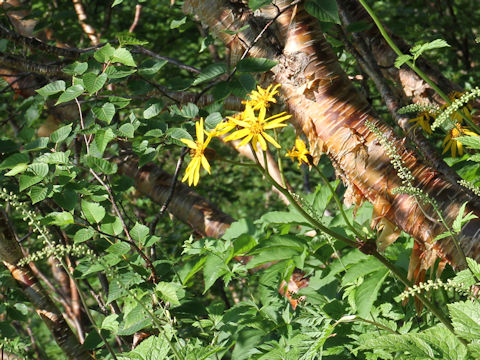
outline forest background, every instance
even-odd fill
[[[288,0],[82,1],[35,1],[3,0],[0,24],[0,183],[0,359],[480,359],[480,306],[477,297],[480,268],[479,136],[478,107],[479,9],[473,1],[457,0],[425,1]]]

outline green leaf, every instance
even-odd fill
[[[344,275],[342,279],[342,286],[346,286],[347,284],[355,282],[358,278],[363,277],[377,270],[382,268],[383,265],[375,258],[369,258],[362,261],[354,264],[348,268]]]
[[[451,304],[447,304],[454,329],[455,329],[456,334],[465,339],[471,341],[480,339],[480,305],[475,300],[474,302],[468,300],[463,302],[458,302]]]
[[[148,41],[143,41],[136,38],[130,33],[128,34],[121,34],[117,36],[120,46],[131,45],[144,45],[148,44]]]
[[[397,57],[394,63],[394,66],[398,69],[405,63],[413,59],[412,55],[404,54]]]
[[[310,0],[305,3],[305,9],[308,13],[316,18],[322,22],[332,22],[340,25],[341,23],[339,18],[337,4],[335,0]]]
[[[118,242],[113,244],[105,250],[109,253],[114,254],[119,256],[127,254],[130,251],[131,247],[128,243],[122,242]]]
[[[36,90],[36,92],[42,96],[47,97],[50,95],[56,94],[56,93],[65,91],[66,85],[64,81],[63,80],[59,80],[48,84],[41,88]]]
[[[163,102],[156,102],[148,107],[148,108],[144,110],[143,115],[143,116],[145,119],[149,119],[154,117],[160,114],[164,106]]]
[[[238,62],[237,67],[238,72],[265,72],[269,70],[277,64],[275,61],[264,58],[245,58]]]
[[[300,240],[300,237],[289,235],[275,235],[258,246],[252,253],[254,256],[248,263],[246,267],[250,269],[262,264],[274,261],[289,259],[302,255],[307,247],[304,242]]]
[[[140,343],[134,350],[127,354],[125,354],[129,356],[128,359],[149,360],[164,360],[168,359],[168,354],[170,350],[169,342],[172,336],[172,332],[166,332],[165,334],[157,336],[150,336],[145,340]],[[207,357],[195,357],[195,359],[207,359]],[[127,360],[127,358],[123,358],[122,360]],[[164,337],[167,335],[168,339]]]
[[[93,229],[89,228],[82,228],[76,232],[73,239],[74,241],[74,243],[79,243],[84,242],[92,238],[95,233],[95,232]]]
[[[35,204],[45,199],[48,193],[48,187],[44,186],[33,186],[30,190],[29,195],[32,201],[32,204]]]
[[[85,200],[82,200],[81,205],[82,210],[85,215],[86,219],[91,223],[98,223],[103,219],[105,215],[105,211],[104,207],[99,204],[95,203],[92,203]]]
[[[98,76],[92,72],[88,72],[90,73],[87,73],[82,77],[84,86],[85,88],[89,93],[91,95],[95,93],[101,89],[104,85],[107,79],[107,74],[103,73]]]
[[[97,50],[94,54],[94,57],[98,62],[103,63],[110,61],[115,51],[115,50],[110,44],[106,44],[101,48]]]
[[[254,11],[258,9],[271,3],[273,1],[271,0],[249,0],[248,5],[250,9]]]
[[[358,313],[360,317],[368,317],[371,310],[374,302],[377,299],[379,291],[384,281],[388,274],[388,269],[384,268],[380,268],[379,270],[364,279],[363,283],[358,286],[355,290],[354,298]]]
[[[95,143],[100,154],[103,154],[109,142],[115,138],[115,134],[113,133],[112,129],[108,128],[104,130],[99,130],[95,136]]]
[[[138,73],[143,76],[151,76],[156,74],[167,62],[166,60],[149,59],[144,62],[143,62],[138,70]]]
[[[113,7],[122,3],[123,3],[124,0],[115,0],[112,5],[111,7],[113,8]]]
[[[471,212],[470,212],[464,216],[465,208],[467,204],[467,202],[465,202],[461,207],[458,212],[458,214],[452,225],[453,230],[457,233],[461,233],[460,232],[464,224],[473,219],[477,218],[478,217]]]
[[[20,173],[22,173],[28,168],[28,164],[24,163],[20,164],[18,164],[14,166],[11,170],[6,173],[5,172],[5,176],[14,176]]]
[[[37,158],[37,162],[43,162],[47,164],[67,164],[69,161],[70,150],[66,151],[68,152],[60,152],[46,153],[42,155]]]
[[[244,26],[238,30],[235,31],[231,30],[223,30],[221,31],[230,35],[235,35],[247,29],[248,27],[249,29],[249,25],[248,24]]]
[[[116,108],[121,109],[127,106],[128,106],[131,101],[132,100],[127,98],[116,96],[109,96],[108,98],[109,102],[110,102],[115,105]]]
[[[101,326],[101,330],[102,329],[108,330],[115,333],[118,331],[119,323],[117,320],[117,319],[119,315],[115,314],[111,314],[109,315],[103,319]]]
[[[75,223],[72,214],[64,211],[65,212],[54,212],[50,213],[41,220],[42,224],[49,225],[53,225],[62,226]]]
[[[57,144],[63,141],[68,137],[72,130],[72,124],[68,124],[68,125],[61,127],[55,131],[50,135],[50,141],[51,141]]]
[[[137,71],[136,69],[131,69],[125,70],[120,68],[116,66],[109,66],[105,71],[105,73],[108,77],[110,79],[119,79],[124,78],[129,76]]]
[[[227,272],[223,259],[219,255],[215,254],[211,254],[207,256],[204,266],[203,271],[205,287],[203,293],[205,294],[208,289],[214,284],[216,280]]]
[[[170,108],[173,109],[173,113],[177,114],[185,118],[190,119],[195,118],[198,114],[199,110],[197,106],[196,105],[192,103],[188,103],[188,104],[182,106],[181,110],[175,107]]]
[[[108,161],[102,158],[95,157],[93,156],[87,155],[85,158],[85,162],[87,166],[91,168],[96,172],[102,173],[108,175],[114,174],[117,172],[118,168],[117,164],[113,162]]]
[[[48,174],[49,168],[47,164],[43,163],[34,163],[29,166],[29,171],[31,171],[34,175],[39,176],[43,178],[44,177]]]
[[[120,126],[119,130],[119,134],[120,136],[124,136],[129,138],[133,138],[134,136],[134,131],[135,131],[134,127],[131,123],[127,123]]]
[[[33,185],[38,183],[38,182],[42,181],[43,177],[38,176],[30,174],[24,174],[20,176],[19,183],[19,190],[22,191]]]
[[[180,128],[171,128],[167,130],[167,135],[174,139],[178,140],[183,139],[188,139],[193,141],[193,139],[189,133],[184,129]]]
[[[205,120],[205,128],[208,130],[213,130],[223,119],[222,115],[218,112],[214,112],[210,114],[209,114]]]
[[[64,93],[62,93],[55,104],[56,105],[70,101],[76,98],[82,94],[84,90],[83,86],[79,85],[74,85],[66,89]]]
[[[426,51],[434,49],[446,47],[450,47],[450,46],[445,40],[439,39],[437,39],[430,42],[423,44],[417,45],[411,48],[410,51],[414,57],[414,61]]]
[[[460,141],[462,144],[467,146],[473,149],[480,149],[480,137],[478,136],[461,136],[463,137],[459,137],[455,138],[456,141]]]
[[[133,239],[139,243],[143,243],[146,238],[149,234],[149,229],[148,227],[137,222],[136,222],[134,226],[130,231],[130,234]]]
[[[170,29],[174,29],[177,28],[186,23],[186,17],[181,18],[183,19],[177,20],[172,20],[170,24]]]
[[[112,119],[115,114],[115,107],[113,104],[106,102],[101,108],[95,107],[92,110],[93,112],[99,120],[107,123],[109,125]]]
[[[123,231],[123,227],[120,218],[115,216],[106,216],[103,220],[101,226],[101,231],[111,235],[116,235],[116,236],[120,235]]]
[[[136,64],[131,54],[127,49],[123,48],[118,48],[114,50],[111,61],[121,63],[127,66],[131,66],[135,68]]]
[[[74,62],[74,63],[67,66],[62,69],[62,70],[65,74],[72,75],[82,75],[88,68],[88,63],[84,62]]]
[[[0,170],[9,169],[10,169],[20,164],[27,164],[30,162],[30,158],[28,154],[26,153],[16,153],[11,155],[4,160],[0,163]]]
[[[172,306],[176,306],[180,305],[180,303],[177,294],[177,290],[180,286],[179,284],[166,282],[159,282],[156,286],[156,290],[160,295],[163,300],[170,303]]]
[[[49,140],[49,138],[47,137],[39,137],[32,142],[26,145],[25,144],[24,150],[31,151],[36,151],[41,149],[45,149],[47,147]]]
[[[223,63],[218,63],[216,64],[212,64],[208,66],[204,69],[202,70],[201,74],[199,74],[193,83],[193,85],[197,85],[206,81],[212,80],[213,79],[225,73],[227,69],[226,65]]]

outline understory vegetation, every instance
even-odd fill
[[[0,359],[262,359],[366,359],[480,359],[480,303],[478,297],[480,270],[480,146],[478,45],[480,10],[473,2],[462,0],[422,1],[285,0],[51,1],[0,1],[0,209]],[[346,91],[336,80],[353,84]]]

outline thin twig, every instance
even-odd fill
[[[129,29],[129,33],[133,33],[137,25],[140,18],[141,11],[142,9],[142,5],[138,4],[137,4],[135,8],[135,12],[134,19]]]
[[[179,173],[182,166],[185,155],[189,152],[187,147],[183,147],[179,159],[178,159],[174,175],[171,182],[168,195],[166,200],[164,204],[162,206],[159,212],[161,216],[166,210],[173,196]]]

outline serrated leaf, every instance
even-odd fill
[[[111,61],[121,63],[127,66],[131,66],[135,67],[137,65],[136,64],[131,54],[127,49],[121,47],[114,50]]]
[[[47,147],[49,140],[49,138],[47,137],[39,137],[32,142],[26,145],[25,144],[24,150],[31,151],[36,151],[41,149],[45,149]]]
[[[459,336],[470,341],[480,339],[480,305],[475,301],[470,301],[468,300],[463,302],[458,302],[451,304],[447,304],[454,329]]]
[[[417,45],[411,48],[410,51],[414,57],[414,61],[426,51],[434,49],[446,47],[450,47],[450,45],[444,40],[440,39],[436,39],[431,42],[425,43],[426,44]]]
[[[76,98],[82,94],[84,90],[83,86],[79,85],[74,85],[66,89],[64,93],[62,93],[55,104],[56,105],[70,101]]]
[[[133,138],[134,136],[134,132],[135,130],[133,124],[129,123],[127,123],[120,126],[119,130],[119,134],[120,136],[124,136],[129,138]]]
[[[95,136],[95,143],[100,154],[103,154],[109,142],[115,138],[115,134],[113,133],[112,129],[108,128],[105,130],[99,130]]]
[[[36,90],[36,92],[42,96],[47,97],[56,93],[65,91],[66,85],[64,81],[63,80],[59,80],[48,84],[41,88]]]
[[[167,130],[167,135],[174,139],[178,140],[185,139],[192,140],[193,142],[193,139],[189,133],[184,129],[180,128],[171,128]]]
[[[119,67],[113,66],[109,66],[105,71],[105,73],[108,77],[110,79],[120,79],[129,76],[137,71],[136,69],[130,69],[126,70],[117,68]]]
[[[143,76],[151,76],[157,73],[167,62],[166,60],[165,60],[150,59],[142,63],[141,67],[138,69],[138,73]]]
[[[148,107],[148,108],[144,110],[143,115],[143,116],[145,119],[149,119],[154,117],[161,113],[162,110],[164,105],[163,106],[163,102],[156,102]]]
[[[32,201],[32,204],[35,204],[45,199],[48,193],[48,187],[42,186],[33,186],[30,190],[29,195]]]
[[[20,164],[26,164],[30,162],[30,158],[28,154],[24,153],[16,153],[11,155],[4,160],[0,163],[0,170],[9,169],[10,169]]]
[[[105,103],[101,108],[95,107],[92,110],[93,112],[99,120],[107,123],[109,125],[112,119],[115,114],[115,107],[113,104],[109,103]]]
[[[115,51],[115,50],[110,44],[106,44],[101,48],[97,50],[94,54],[94,57],[98,62],[103,63],[110,61]]]
[[[360,317],[367,317],[369,314],[376,299],[377,299],[379,291],[384,281],[388,274],[388,269],[382,268],[365,278],[362,284],[361,284],[355,289],[355,293],[354,298],[358,313]]]
[[[89,228],[82,228],[76,232],[73,239],[74,241],[74,243],[79,243],[84,242],[92,238],[95,233],[95,232],[93,229]]]
[[[214,112],[210,114],[209,114],[205,120],[205,128],[208,130],[213,130],[221,121],[222,123],[223,118],[219,112]]]
[[[202,70],[201,74],[199,74],[195,80],[194,79],[193,85],[197,85],[206,81],[212,80],[213,79],[225,73],[227,69],[225,64],[221,63],[217,63],[219,64],[212,64],[203,69]]]
[[[109,253],[121,256],[126,254],[130,251],[131,247],[128,243],[122,242],[118,242],[114,244],[113,244],[105,250]]]
[[[93,156],[87,155],[85,158],[86,165],[91,168],[96,172],[102,173],[108,175],[114,174],[117,172],[118,168],[117,164],[113,162],[110,162],[102,158],[98,158]]]
[[[82,210],[85,215],[86,219],[91,223],[98,223],[103,219],[105,215],[105,211],[104,207],[99,204],[94,203],[86,201],[87,200],[82,200],[81,205]]]
[[[204,295],[208,290],[215,282],[219,278],[226,273],[225,265],[223,259],[219,255],[215,254],[209,254],[206,259],[203,270],[204,280]]]
[[[341,24],[339,17],[338,12],[337,4],[335,0],[310,0],[305,3],[305,10],[311,15],[323,22],[332,22],[336,24]]]
[[[90,95],[94,94],[102,88],[106,82],[107,78],[107,74],[103,73],[97,76],[96,74],[90,72],[88,73],[87,73],[82,77],[84,86],[87,91],[88,91]]]
[[[111,7],[113,8],[113,7],[122,3],[123,3],[124,0],[115,0],[112,5]]]
[[[57,144],[61,142],[67,138],[71,132],[72,130],[72,124],[68,124],[68,125],[61,127],[55,131],[50,135],[50,141],[51,141]]]
[[[182,106],[176,113],[181,116],[188,119],[192,119],[196,117],[197,116],[199,111],[198,107],[194,104],[193,103],[189,103],[187,104]]]
[[[137,222],[136,222],[134,226],[130,231],[130,234],[132,238],[136,241],[140,243],[143,243],[146,238],[149,234],[149,229],[148,227]]]
[[[42,155],[37,158],[37,162],[43,162],[47,164],[67,164],[69,161],[70,150],[66,152],[60,152],[46,153]]]
[[[36,184],[42,181],[43,177],[42,177],[27,173],[20,176],[19,183],[19,190],[22,191],[30,187],[31,186]]]
[[[88,68],[88,63],[84,62],[74,62],[74,63],[67,66],[62,69],[62,70],[65,74],[72,75],[82,75]]]
[[[180,303],[177,294],[177,290],[180,286],[177,284],[165,282],[159,282],[156,286],[156,291],[160,293],[160,295],[164,301],[170,302],[171,305],[176,306],[180,305]]]
[[[120,46],[129,45],[144,45],[148,44],[148,41],[143,41],[136,38],[130,34],[122,34],[118,36],[118,39]]]
[[[65,212],[53,212],[44,217],[41,222],[46,225],[53,225],[62,226],[75,223],[72,214],[64,211]]]
[[[131,101],[132,100],[127,98],[116,96],[109,96],[108,101],[113,104],[117,109],[121,109],[127,106],[128,106]]]
[[[34,163],[30,165],[29,166],[29,171],[31,171],[34,175],[39,176],[43,178],[44,177],[48,174],[49,168],[47,164],[43,163]]]
[[[237,65],[237,70],[240,72],[265,72],[269,70],[277,64],[277,62],[269,59],[263,58],[246,58],[239,61]]]
[[[398,69],[405,63],[413,59],[412,55],[404,54],[397,57],[394,63],[394,66]]]
[[[11,170],[6,173],[5,172],[5,176],[14,176],[20,173],[22,173],[28,168],[28,164],[24,163],[20,164],[18,164],[14,166]]]

